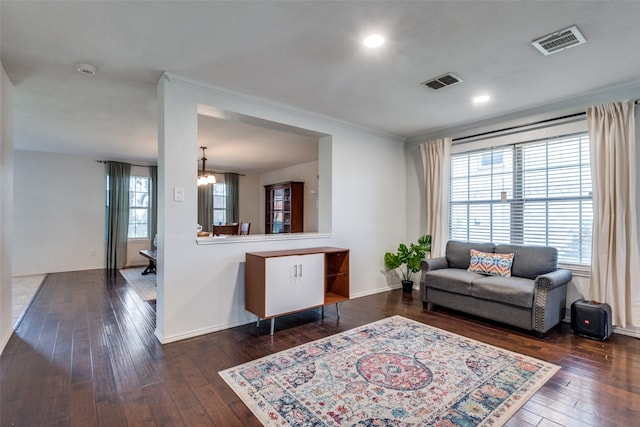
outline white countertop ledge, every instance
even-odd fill
[[[196,237],[196,241],[197,245],[211,245],[237,243],[250,242],[277,241],[301,240],[312,239],[324,239],[332,237],[332,233],[281,233],[279,234],[267,234],[245,235],[230,235],[206,237]]]

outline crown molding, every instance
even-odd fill
[[[614,102],[629,99],[640,99],[640,81],[636,80],[620,84],[605,87],[580,95],[563,99],[553,103],[544,104],[475,122],[425,131],[407,138],[407,146],[416,145],[425,141],[443,137],[462,138],[469,134],[483,132],[487,132],[504,127],[517,126],[530,121],[551,119],[555,117],[584,112],[591,106],[608,102]]]
[[[170,83],[228,98],[232,100],[248,103],[260,107],[275,110],[307,119],[324,121],[334,125],[371,134],[380,137],[390,138],[400,143],[404,143],[407,139],[402,136],[385,132],[380,130],[362,126],[333,117],[297,108],[270,100],[212,85],[186,77],[165,71],[161,80],[165,80]],[[326,132],[318,131],[316,132],[326,134]]]

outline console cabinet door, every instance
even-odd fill
[[[275,257],[266,259],[265,266],[265,316],[267,317],[296,311],[310,307],[322,305],[324,301],[324,254],[312,254],[308,255]]]
[[[298,260],[297,276],[296,280],[297,284],[296,288],[297,294],[297,298],[300,308],[304,308],[318,306],[324,304],[324,296],[325,292],[324,285],[324,263],[325,257],[323,253],[315,254],[297,256]]]

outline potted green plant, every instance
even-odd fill
[[[399,246],[396,253],[387,252],[384,257],[385,267],[388,271],[400,269],[402,276],[402,280],[403,292],[411,292],[413,287],[413,282],[411,278],[412,273],[417,273],[420,269],[420,263],[425,257],[427,253],[431,251],[431,235],[424,235],[419,238],[417,243],[412,243],[408,246],[402,242]]]

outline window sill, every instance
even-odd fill
[[[199,245],[210,245],[234,243],[261,242],[266,241],[283,241],[294,240],[317,239],[332,238],[332,233],[294,233],[288,234],[282,233],[280,234],[267,234],[245,235],[214,236],[210,237],[196,237],[196,243]]]
[[[571,271],[574,276],[590,278],[590,274],[591,266],[584,265],[562,264],[558,264],[558,267],[561,268]]]

